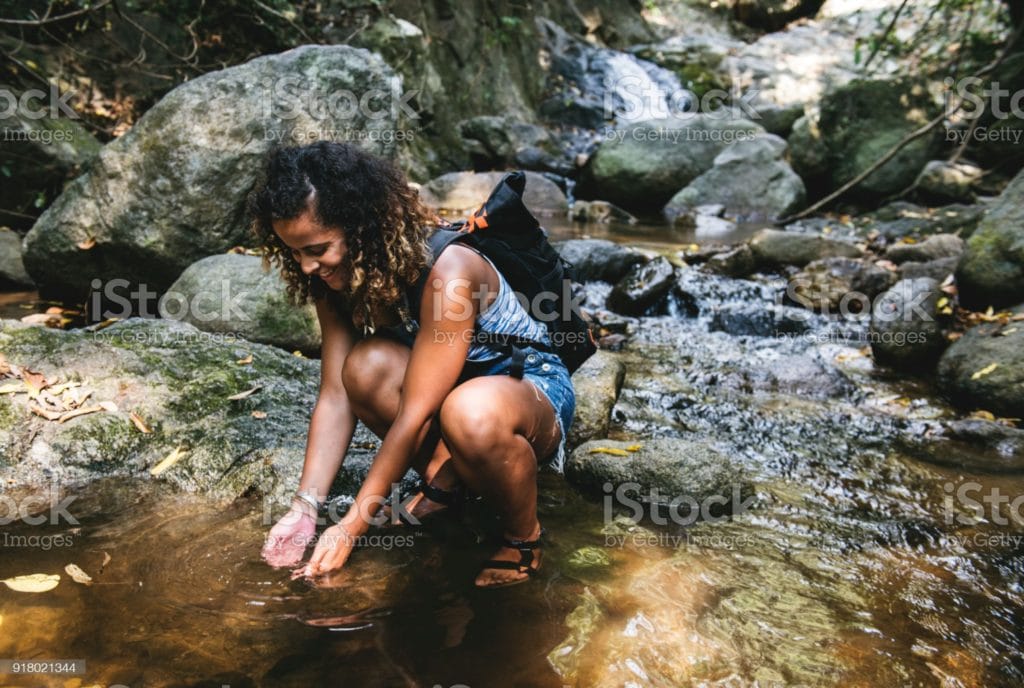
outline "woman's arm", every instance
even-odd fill
[[[485,263],[474,252],[457,247],[443,252],[431,272],[420,303],[421,325],[415,340],[403,383],[397,416],[385,437],[352,506],[341,522],[324,533],[305,571],[308,576],[327,572],[342,567],[354,544],[354,539],[366,531],[372,517],[390,494],[392,484],[400,480],[410,467],[411,459],[424,442],[432,420],[438,413],[444,400],[454,387],[466,361],[479,308],[479,287],[485,280]]]
[[[354,345],[357,337],[353,326],[338,314],[325,298],[316,300],[316,309],[321,331],[321,374],[318,398],[312,413],[301,479],[298,489],[312,492],[321,501],[325,498],[340,468],[356,428],[356,419],[342,382],[342,370],[347,356]]]

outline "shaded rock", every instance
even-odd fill
[[[90,403],[112,401],[120,410],[88,414],[59,423],[30,414],[24,394],[0,396],[0,477],[24,484],[83,481],[110,475],[144,475],[176,448],[184,448],[184,455],[158,476],[184,490],[232,499],[249,492],[267,495],[275,506],[288,505],[298,481],[303,461],[310,414],[318,394],[319,363],[269,346],[202,332],[186,322],[131,317],[98,331],[49,329],[7,320],[0,321],[0,348],[10,363],[44,373],[48,381],[75,379],[91,392]],[[379,441],[361,424],[331,493],[354,494],[366,472]],[[134,410],[153,431],[142,434],[127,416]],[[253,363],[241,366],[234,362],[252,353]],[[235,401],[228,397],[256,388],[255,392]]]
[[[646,256],[635,250],[608,240],[590,239],[575,239],[553,244],[563,258],[572,264],[575,278],[578,282],[601,281],[617,283],[636,266],[647,262]]]
[[[958,204],[929,208],[901,201],[887,205],[858,219],[865,230],[874,230],[887,239],[897,239],[905,237],[917,238],[934,234],[947,233],[956,233],[962,238],[967,238],[972,234],[985,212],[985,205],[964,205]]]
[[[568,445],[573,448],[595,437],[603,437],[607,435],[610,412],[615,403],[625,375],[625,366],[617,355],[600,349],[572,374],[572,380],[576,393],[577,402],[574,420],[569,432]]]
[[[885,257],[893,262],[899,264],[909,261],[913,261],[921,263],[946,258],[959,258],[964,250],[964,241],[958,236],[950,234],[935,234],[921,242],[903,243],[896,243],[889,246],[885,252]]]
[[[806,195],[803,182],[782,158],[786,148],[785,140],[772,134],[764,134],[752,139],[738,141],[723,150],[714,160],[713,167],[695,179],[671,198],[664,211],[667,216],[679,215],[688,208],[707,203],[722,205],[727,216],[743,220],[774,219],[795,212],[803,205]]]
[[[755,121],[765,128],[767,132],[787,139],[792,131],[797,120],[804,116],[804,107],[800,104],[791,104],[784,106],[777,105],[773,103],[757,103],[756,108],[759,117]]]
[[[960,299],[966,306],[982,309],[990,305],[998,307],[1024,302],[1024,171],[1018,173],[995,202],[990,207],[976,230],[967,241],[967,245],[956,273]]]
[[[880,364],[903,370],[920,371],[931,367],[948,343],[943,335],[937,303],[943,296],[937,281],[927,278],[901,280],[876,301],[872,310],[870,338],[874,359]]]
[[[591,223],[605,223],[614,222],[630,224],[637,224],[637,218],[625,210],[605,201],[580,201],[575,202],[571,209],[571,219],[578,222]]]
[[[1011,427],[992,421],[969,418],[926,422],[923,428],[914,428],[915,432],[901,435],[898,443],[901,450],[910,455],[933,464],[949,466],[968,471],[1001,472],[1016,473],[1024,469],[1024,430]]]
[[[928,162],[915,181],[915,185],[920,192],[934,198],[956,201],[970,202],[974,199],[973,184],[982,177],[982,169],[970,163],[951,163],[941,160],[934,160]]]
[[[903,279],[912,279],[926,277],[933,279],[940,283],[944,282],[949,276],[954,274],[959,262],[959,257],[948,257],[926,262],[906,261],[900,267],[900,274]]]
[[[631,272],[619,281],[608,295],[607,306],[610,310],[626,315],[642,315],[661,310],[664,306],[663,300],[674,284],[674,269],[671,263],[663,257],[659,257],[647,263],[634,267]]]
[[[245,204],[269,149],[275,144],[305,142],[324,131],[363,130],[367,147],[385,155],[394,149],[392,138],[380,134],[397,128],[388,111],[351,115],[351,108],[323,108],[341,93],[391,93],[397,77],[381,59],[366,51],[343,46],[304,46],[278,54],[259,57],[241,65],[201,75],[178,86],[147,111],[128,133],[105,146],[86,173],[75,180],[42,216],[25,238],[25,267],[43,293],[75,302],[86,299],[92,279],[122,278],[163,292],[191,262],[251,241]],[[85,251],[76,245],[91,238],[96,244]]]
[[[5,289],[30,288],[34,287],[34,283],[25,270],[22,255],[22,237],[15,232],[7,228],[0,228],[0,288]]]
[[[480,116],[459,122],[459,131],[466,144],[467,150],[478,169],[501,169],[512,165],[518,161],[521,154],[528,158],[538,150],[542,156],[549,156],[557,150],[549,132],[542,127],[509,117],[497,116]]]
[[[850,243],[826,238],[825,237],[771,229],[765,229],[758,232],[748,243],[758,265],[767,268],[776,268],[787,265],[802,267],[812,261],[828,257],[842,257],[853,258],[860,257],[863,253],[858,247]]]
[[[3,214],[4,222],[24,233],[44,208],[60,195],[66,183],[86,169],[100,151],[101,145],[78,121],[79,115],[61,102],[62,94],[51,87],[46,105],[40,105],[40,99],[31,99],[27,108],[5,106],[0,112],[0,128],[4,133],[3,144],[0,148],[0,176],[5,180],[0,186],[0,210],[10,211]],[[19,100],[26,94],[9,89],[3,90]],[[36,119],[35,114],[46,115]]]
[[[705,265],[707,270],[714,273],[730,277],[743,277],[755,271],[757,266],[755,258],[748,244],[743,243],[728,251],[718,253],[708,259]]]
[[[832,187],[837,188],[854,178],[878,160],[893,146],[911,132],[924,124],[934,116],[936,107],[923,84],[910,78],[891,80],[858,79],[827,92],[820,104],[819,129],[828,154],[828,164]],[[932,157],[935,140],[925,135],[909,143],[891,159],[855,187],[854,191],[869,196],[892,194],[903,191]]]
[[[824,0],[735,0],[732,4],[732,10],[735,17],[741,22],[752,27],[769,31],[777,31],[792,21],[803,17],[812,18],[824,4]]]
[[[789,153],[789,159],[793,169],[805,182],[809,188],[816,189],[827,185],[828,165],[827,150],[822,140],[822,135],[818,125],[818,115],[815,111],[814,116],[808,115],[802,116],[795,121],[788,139]]]
[[[185,321],[206,332],[231,333],[248,340],[273,345],[291,351],[298,349],[309,353],[318,351],[320,346],[320,330],[315,308],[312,304],[301,307],[293,305],[287,297],[285,284],[277,271],[263,272],[261,257],[238,254],[223,254],[202,259],[187,268],[161,299],[161,316]]]
[[[870,262],[862,265],[862,269],[854,278],[852,284],[853,290],[863,294],[872,300],[878,295],[892,287],[901,277],[905,278],[909,275],[902,274]]]
[[[493,172],[452,172],[433,179],[420,188],[420,197],[427,206],[448,214],[463,215],[476,210],[486,201],[494,188],[507,173],[493,170]],[[527,171],[524,202],[533,214],[541,217],[546,216],[567,215],[568,203],[565,195],[555,183],[538,173]]]
[[[1002,416],[1024,418],[1024,328],[1021,321],[1011,321],[1007,324],[985,323],[971,329],[948,348],[939,361],[938,382],[943,392],[954,404],[967,409],[980,408]],[[1019,305],[1012,310],[1016,314],[1024,313],[1024,305]]]
[[[773,337],[800,335],[812,329],[810,322],[812,319],[806,311],[788,306],[773,304],[726,303],[713,310],[708,327],[713,331],[719,331],[738,336]]]
[[[630,210],[661,209],[674,193],[711,167],[716,156],[731,143],[764,131],[761,127],[748,120],[708,114],[693,114],[688,116],[648,121],[620,126],[606,132],[602,142],[584,170],[579,189],[581,195],[609,200]]]
[[[631,452],[624,448],[638,443],[607,440],[595,440],[585,443],[573,451],[566,464],[565,478],[575,486],[591,494],[610,494],[605,485],[611,482],[612,492],[629,483],[638,486],[627,493],[633,498],[645,497],[654,489],[659,495],[653,498],[654,503],[666,505],[676,499],[684,516],[691,500],[699,504],[711,497],[724,497],[724,513],[737,515],[750,505],[742,503],[754,494],[753,485],[741,466],[706,443],[673,438],[659,438],[639,442],[641,448]],[[599,448],[611,448],[627,451],[627,457],[592,451]],[[712,515],[720,515],[723,511],[713,512],[708,503],[706,509]]]

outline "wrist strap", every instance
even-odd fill
[[[321,504],[312,493],[302,490],[298,490],[292,499],[298,498],[308,504],[318,513],[321,507]]]

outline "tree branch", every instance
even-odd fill
[[[114,0],[103,0],[95,6],[78,10],[54,17],[48,17],[51,5],[48,8],[46,13],[42,19],[36,20],[17,20],[0,18],[0,24],[23,26],[39,26],[60,21],[66,19],[95,11],[111,3]]]

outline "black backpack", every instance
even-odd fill
[[[573,304],[573,268],[549,243],[547,233],[522,202],[526,179],[524,172],[516,171],[508,174],[500,181],[484,204],[465,221],[444,224],[428,237],[433,259],[406,295],[413,310],[418,308],[432,263],[451,242],[461,241],[477,249],[491,260],[527,307],[530,316],[546,325],[552,346],[522,338],[477,331],[473,341],[506,351],[512,357],[511,376],[522,378],[525,347],[557,353],[571,374],[596,351],[596,344],[587,323]]]

